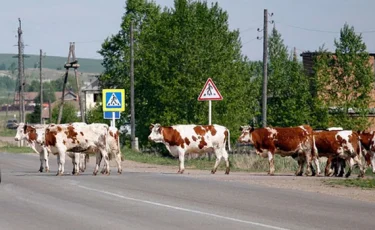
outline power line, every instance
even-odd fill
[[[293,28],[299,29],[302,30],[314,32],[327,33],[337,34],[341,32],[340,31],[336,31],[324,30],[308,28],[299,26],[293,25],[288,24],[277,21],[277,23]],[[375,30],[364,30],[366,31],[355,32],[358,33],[375,33]]]
[[[256,40],[259,40],[256,38],[258,37],[254,38],[250,40],[243,43],[241,44],[244,45],[250,43]]]

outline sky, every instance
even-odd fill
[[[314,51],[323,45],[330,50],[334,51],[334,39],[339,39],[339,32],[345,23],[354,26],[356,32],[362,33],[363,40],[367,46],[368,52],[375,52],[375,24],[372,16],[375,8],[375,1],[370,0],[239,0],[217,0],[222,9],[229,14],[229,26],[231,30],[239,29],[243,46],[241,52],[251,60],[262,60],[262,40],[258,40],[257,36],[262,37],[264,32],[258,32],[257,28],[263,29],[263,16],[264,8],[274,15],[268,19],[274,21],[274,24],[269,24],[269,32],[274,25],[281,34],[285,44],[291,51],[295,46],[298,54],[307,51]],[[39,54],[41,48],[47,56],[60,56],[67,57],[69,49],[69,42],[76,42],[76,58],[102,58],[97,52],[100,48],[104,39],[119,31],[122,17],[125,11],[125,0],[19,0],[3,1],[0,10],[1,32],[0,53],[17,53],[17,38],[18,18],[21,19],[26,54]],[[155,0],[155,2],[163,7],[173,7],[173,0]],[[217,2],[209,0],[207,2]]]

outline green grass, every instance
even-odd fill
[[[0,152],[15,153],[33,153],[33,150],[31,148],[27,147],[21,147],[9,145],[5,145],[0,147]]]
[[[237,171],[260,172],[265,172],[269,170],[269,164],[267,158],[262,158],[258,156],[254,155],[237,154],[235,155],[230,155],[229,158],[230,163],[231,171]],[[122,151],[124,154],[125,159],[138,162],[151,164],[158,165],[164,165],[179,166],[178,158],[166,157],[159,154],[153,154],[137,152],[127,149],[123,149]],[[213,154],[211,161],[206,157],[199,157],[195,159],[188,159],[185,155],[185,168],[190,169],[211,170],[213,167],[216,159]],[[294,173],[297,168],[297,164],[296,161],[289,157],[281,157],[277,154],[275,157],[275,173],[281,173],[290,172]],[[225,162],[222,160],[219,165],[218,170],[225,170]]]
[[[1,128],[0,131],[0,138],[1,136],[6,137],[14,137],[16,134],[16,130],[14,129]]]
[[[79,70],[80,72],[99,73],[103,72],[104,68],[101,64],[102,60],[98,59],[79,58],[79,53],[77,57],[80,65]],[[48,52],[43,61],[43,67],[46,68],[55,69],[58,67],[62,68],[67,60],[67,57],[48,56]],[[12,57],[17,54],[0,54],[0,64],[4,63],[7,69],[14,61],[17,65],[17,59]],[[35,63],[39,63],[39,55],[25,54],[30,57],[24,59],[25,63],[25,68],[34,68]],[[68,45],[66,48],[69,49]]]
[[[332,186],[337,185],[349,187],[359,187],[365,189],[374,189],[375,187],[375,178],[371,177],[373,178],[369,178],[363,179],[364,178],[347,179],[341,180],[337,179],[333,179],[324,181],[327,185],[331,185]]]

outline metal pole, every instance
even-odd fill
[[[134,23],[135,22],[131,21],[130,30],[130,78],[130,95],[131,115],[131,148],[134,150],[138,150],[135,135],[135,117],[134,98],[134,36],[133,32],[134,28]]]
[[[213,101],[209,100],[209,119],[208,117],[209,121],[209,125],[211,125],[212,110],[212,102]]]
[[[264,26],[263,33],[264,31],[263,38],[263,76],[262,95],[262,127],[266,127],[267,125],[267,77],[267,55],[268,35],[268,13],[267,9],[264,9]]]

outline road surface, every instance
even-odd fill
[[[337,229],[373,229],[375,224],[373,216],[375,209],[375,204],[321,194],[285,189],[277,189],[238,182],[221,181],[212,179],[215,175],[197,177],[167,173],[154,173],[136,172],[126,167],[122,175],[113,174],[109,176],[100,175],[92,176],[92,160],[86,173],[78,176],[67,175],[56,177],[56,157],[51,157],[51,173],[38,173],[39,157],[31,154],[14,154],[0,153],[0,167],[2,171],[2,181],[0,185],[0,229],[36,229],[40,230],[59,229],[134,229],[138,230],[149,229],[203,229],[207,230],[230,229]],[[71,171],[71,164],[69,161],[66,165],[66,173]],[[111,172],[117,172],[114,167]]]

